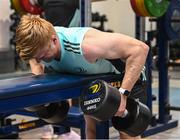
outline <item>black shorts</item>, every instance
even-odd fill
[[[141,75],[137,82],[135,84],[131,92],[130,97],[131,98],[132,98],[136,99],[145,104],[147,103],[147,80],[143,81],[142,79],[142,75]],[[119,59],[114,59],[116,60],[107,60],[110,61],[115,67],[115,68],[123,74],[124,74],[125,68],[125,63]]]
[[[137,81],[133,88],[131,92],[130,97],[136,99],[145,104],[147,104],[147,81],[145,82],[146,81],[141,82],[143,81]]]

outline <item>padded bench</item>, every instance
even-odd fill
[[[122,78],[120,75],[109,74],[103,75],[88,75],[84,76],[82,75],[52,74],[38,75],[38,76],[29,74],[31,75],[27,75],[8,79],[0,80],[0,113],[4,113],[13,111],[27,107],[44,104],[47,103],[56,102],[67,99],[74,98],[78,98],[80,95],[83,88],[89,83],[94,80],[99,79],[104,80],[108,82],[112,82],[117,83],[121,82]],[[73,127],[80,128],[82,138],[85,138],[85,123],[83,113],[76,107],[71,107],[70,111],[69,111],[67,119],[63,124],[69,127]],[[99,132],[97,138],[109,138],[109,122],[98,123],[98,127],[101,129],[97,129]]]

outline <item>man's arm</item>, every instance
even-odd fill
[[[140,75],[142,69],[145,63],[149,48],[146,44],[138,40],[125,35],[120,34],[116,33],[107,33],[94,29],[90,29],[85,35],[82,45],[83,52],[86,59],[91,63],[96,62],[96,60],[101,58],[110,59],[116,59],[121,58],[119,59],[125,60],[126,64],[125,71],[125,75],[122,82],[121,88],[131,91],[135,83],[138,79]],[[127,96],[121,94],[121,100],[119,108],[116,114],[118,116],[122,116],[125,110],[126,106],[126,104]]]
[[[146,44],[138,40],[128,36],[122,34],[116,33],[108,33],[96,30],[97,29],[90,29],[85,35],[82,46],[83,51],[86,59],[90,62],[94,62],[98,59],[100,58],[111,59],[116,59],[121,58],[119,59],[125,60],[126,64],[125,71],[125,75],[122,84],[122,88],[124,88],[130,91],[133,87],[135,83],[138,79],[140,75],[142,69],[145,63],[149,48]]]
[[[37,62],[36,59],[30,59],[29,62],[31,70],[32,73],[36,75],[39,75],[44,74],[44,65],[40,63]]]

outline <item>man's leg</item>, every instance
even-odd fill
[[[123,139],[125,139],[134,140],[142,138],[140,136],[134,137],[132,137],[123,132],[119,132],[120,134],[120,140]]]
[[[97,121],[96,120],[92,118],[87,115],[83,116],[85,117],[86,125],[86,139],[96,139],[96,123]]]
[[[86,125],[86,139],[96,139],[96,125],[97,121],[96,120],[92,118],[87,115],[83,116],[85,117]],[[132,139],[130,140],[140,139],[141,137],[140,136],[136,137],[132,137],[123,132],[119,132],[120,134],[120,139]]]

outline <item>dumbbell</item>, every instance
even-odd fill
[[[25,110],[30,112],[34,112],[44,109],[44,105],[37,105],[33,106],[24,108]]]
[[[86,87],[83,91],[80,97],[80,106],[85,115],[89,115],[93,118],[99,121],[106,121],[112,118],[112,123],[115,129],[120,130],[125,132],[131,136],[137,136],[141,134],[147,127],[151,119],[151,113],[147,106],[136,100],[129,97],[127,98],[126,113],[122,116],[124,117],[116,117],[114,116],[116,113],[118,109],[120,104],[121,98],[120,94],[118,90],[102,80],[95,80]]]
[[[62,101],[60,102],[50,103],[42,105],[34,106],[26,108],[25,109],[25,110],[30,111],[36,113],[38,117],[48,123],[53,123],[51,124],[59,123],[63,121],[67,118],[67,116],[69,109],[69,103],[66,101]]]
[[[150,123],[152,116],[150,111],[148,107],[139,101],[131,98],[128,98],[127,101],[126,109],[128,110],[128,114],[124,117],[119,117],[115,116],[111,118],[111,121],[114,128],[119,131],[122,131],[129,135],[134,137],[139,135],[143,133],[146,129]]]

